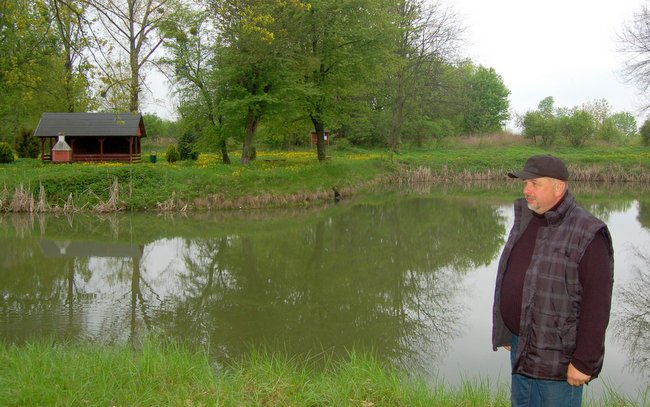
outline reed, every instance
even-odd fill
[[[8,190],[6,184],[5,184],[0,192],[0,211],[4,211],[8,209],[9,204],[10,200],[10,195]]]
[[[93,207],[93,211],[101,213],[114,212],[119,211],[124,208],[119,198],[120,187],[118,178],[116,177],[111,185],[109,189],[108,198],[106,201],[100,202]]]
[[[33,195],[29,189],[20,184],[20,185],[16,187],[13,197],[9,206],[9,211],[16,213],[24,212],[28,213],[32,213],[34,209],[34,200]]]
[[[40,213],[48,212],[49,210],[49,205],[47,204],[45,190],[42,184],[40,184],[39,187],[39,197],[35,207],[35,212]]]

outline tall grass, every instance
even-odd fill
[[[509,405],[508,385],[479,378],[468,379],[455,388],[439,382],[433,384],[383,364],[371,355],[350,352],[347,359],[335,361],[327,358],[316,363],[309,357],[300,358],[254,350],[245,358],[225,366],[212,366],[206,353],[171,342],[148,338],[136,345],[96,345],[89,343],[68,344],[40,341],[19,345],[0,344],[0,405],[7,406],[210,406],[378,406],[469,406],[484,407]],[[639,401],[647,400],[647,394],[636,400],[628,400],[611,390],[602,400],[587,399],[586,406],[632,406]]]

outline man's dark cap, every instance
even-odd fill
[[[530,179],[544,177],[548,177],[564,181],[568,180],[569,173],[566,166],[559,158],[549,155],[536,155],[529,158],[526,162],[522,171],[507,173],[510,178]]]

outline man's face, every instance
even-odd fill
[[[527,179],[523,181],[523,192],[528,204],[528,208],[537,213],[542,214],[548,211],[560,201],[564,193],[566,184],[562,181],[546,177],[540,177],[542,178]]]

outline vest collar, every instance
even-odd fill
[[[561,200],[552,208],[544,214],[549,226],[556,225],[562,222],[562,221],[575,205],[575,200],[572,194],[567,190],[565,194]]]

